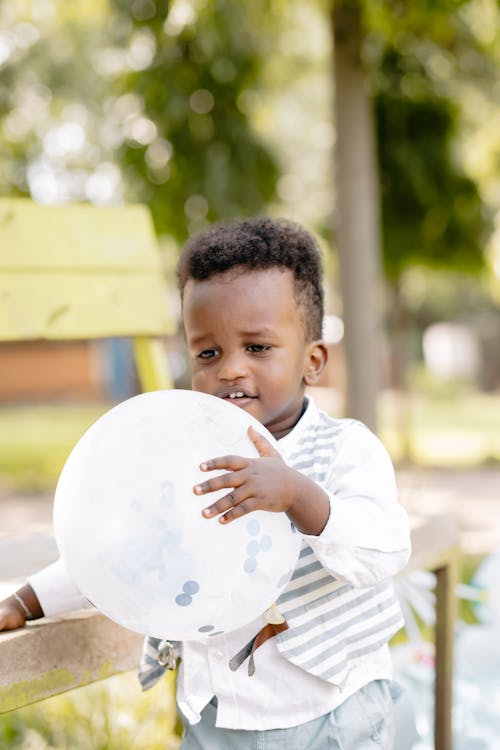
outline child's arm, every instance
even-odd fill
[[[337,578],[357,587],[370,586],[397,575],[407,564],[411,550],[410,525],[407,513],[397,499],[397,489],[394,471],[390,457],[380,440],[367,428],[359,422],[351,421],[343,432],[325,484],[331,502],[331,515],[321,536],[307,539],[316,556],[325,568]]]
[[[0,630],[8,630],[25,626],[26,620],[39,618],[45,616],[49,617],[92,606],[82,595],[75,586],[69,576],[61,559],[29,577],[28,582],[16,592],[18,598],[14,594],[0,602]],[[26,609],[22,606],[23,601]]]
[[[398,504],[394,471],[388,454],[378,438],[360,423],[353,421],[344,429],[343,437],[333,451],[328,477],[323,488],[297,471],[287,467],[277,453],[262,437],[249,433],[258,448],[261,457],[256,459],[228,456],[205,462],[204,470],[227,469],[229,473],[206,481],[194,488],[195,494],[203,494],[224,488],[236,488],[203,511],[205,518],[221,516],[219,520],[225,523],[255,510],[285,511],[304,535],[323,567],[335,577],[357,587],[369,586],[395,575],[406,565],[410,552],[409,522],[405,510]]]

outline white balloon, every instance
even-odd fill
[[[203,517],[200,511],[230,490],[196,496],[192,486],[222,472],[202,472],[198,466],[206,459],[232,454],[255,458],[258,454],[246,432],[250,424],[276,448],[276,440],[258,421],[238,407],[213,396],[193,391],[172,390],[147,393],[129,399],[104,414],[82,437],[69,456],[58,481],[54,507],[54,528],[59,551],[76,586],[102,613],[127,628],[137,632],[175,640],[198,640],[239,628],[265,611],[277,598],[292,575],[300,550],[300,538],[285,513],[256,511],[226,525]]]

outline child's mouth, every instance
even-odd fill
[[[232,391],[232,392],[220,394],[222,398],[238,406],[244,407],[251,403],[256,397],[248,394],[243,391]]]

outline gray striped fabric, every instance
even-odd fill
[[[279,609],[288,621],[289,629],[276,636],[277,647],[284,657],[308,672],[336,685],[341,685],[356,662],[385,644],[405,624],[390,580],[368,588],[360,589],[340,581],[328,573],[314,555],[310,546],[304,541],[291,581],[277,601]],[[338,447],[340,434],[350,420],[336,420],[318,410],[318,419],[305,429],[287,463],[320,485],[325,487]],[[139,677],[144,690],[156,683],[165,670],[157,661],[158,639],[146,638]]]
[[[160,639],[149,636],[144,639],[140,665],[138,676],[143,690],[147,690],[154,686],[168,669],[160,664],[158,660]],[[180,642],[172,641],[176,654],[176,658],[179,658],[181,645]]]
[[[315,557],[310,546],[304,542],[295,571],[289,584],[278,600],[278,608],[288,621],[289,629],[276,636],[277,646],[283,656],[306,671],[334,684],[341,685],[356,661],[385,644],[405,624],[390,580],[368,588],[359,589],[338,580],[327,572]],[[319,411],[317,422],[308,426],[296,447],[287,463],[323,487],[326,483],[337,449],[339,433],[348,424],[348,420],[338,421]]]

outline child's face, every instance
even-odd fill
[[[326,360],[325,348],[321,342],[306,342],[302,313],[295,297],[292,271],[275,268],[254,271],[246,269],[236,268],[201,281],[190,279],[185,286],[183,309],[184,324],[190,359],[193,389],[226,399],[246,410],[267,427],[276,438],[282,437],[293,427],[300,417],[303,406],[304,385],[315,381]]]

